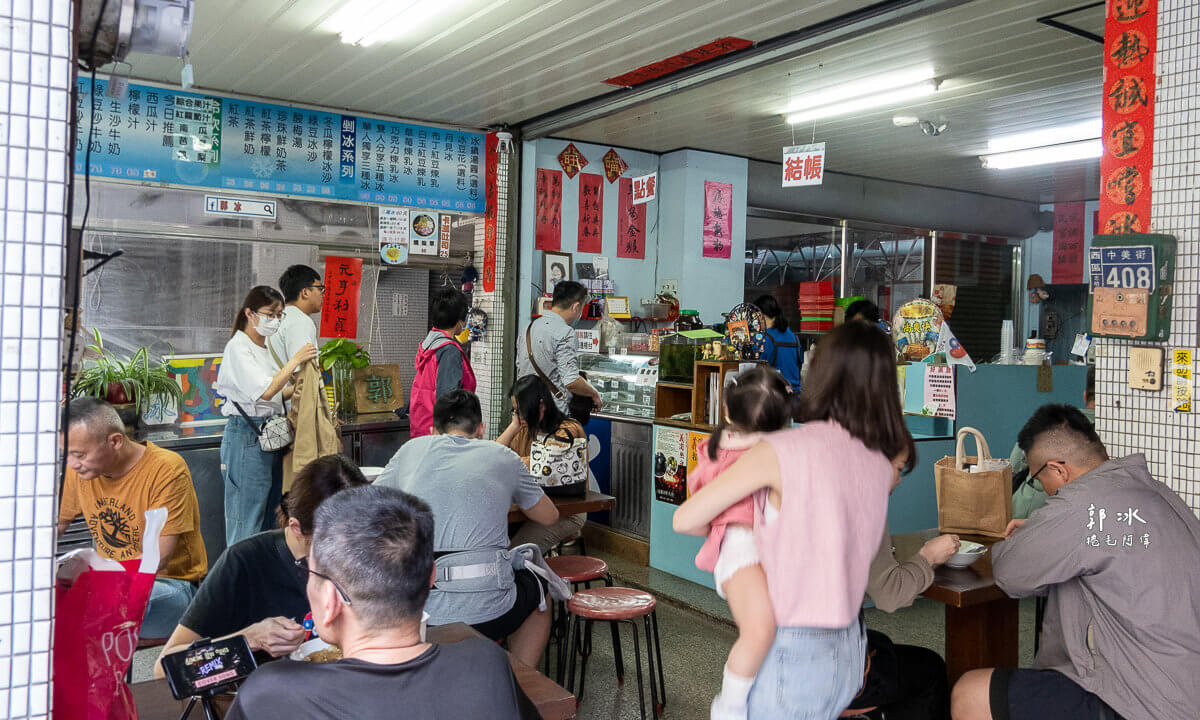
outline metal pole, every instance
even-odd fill
[[[929,283],[928,294],[932,294],[933,287],[936,282],[936,272],[937,250],[938,231],[932,231],[930,237]]]
[[[841,275],[839,293],[840,297],[847,297],[847,274],[849,266],[848,261],[848,221],[843,219],[841,222],[841,254],[840,263]]]

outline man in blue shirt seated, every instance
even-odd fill
[[[307,591],[317,635],[342,649],[343,659],[330,664],[281,660],[257,669],[240,689],[226,720],[312,720],[328,718],[494,718],[502,720],[534,720],[539,714],[517,683],[505,651],[481,637],[439,646],[420,640],[420,616],[428,594],[433,570],[433,517],[426,503],[393,488],[365,486],[341,491],[321,504],[317,512],[313,542],[307,561]]]

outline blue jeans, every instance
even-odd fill
[[[799,627],[778,627],[770,653],[758,673],[749,697],[749,717],[764,720],[832,720],[846,709],[860,688],[863,680],[866,645],[865,634],[856,620],[849,627],[838,629]]]
[[[171,635],[196,592],[197,588],[190,582],[180,579],[159,577],[154,581],[147,608],[144,614],[140,634],[143,639],[165,639]]]
[[[239,415],[230,417],[224,429],[220,451],[221,467],[225,493],[224,502],[227,546],[265,530],[277,528],[276,511],[281,500],[283,451],[264,452],[258,444],[258,434],[246,419]],[[263,421],[256,418],[255,422],[260,428]]]

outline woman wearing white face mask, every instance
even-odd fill
[[[275,513],[281,499],[282,459],[287,450],[265,451],[259,446],[258,431],[271,416],[284,414],[283,401],[291,396],[291,377],[300,365],[317,357],[318,351],[314,345],[306,344],[278,370],[264,339],[278,332],[284,300],[279,292],[269,286],[256,286],[250,290],[236,316],[232,336],[225,346],[215,388],[226,400],[221,409],[226,420],[220,452],[225,491],[226,544],[230,546],[247,537],[274,527]]]

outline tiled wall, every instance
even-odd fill
[[[484,293],[482,279],[476,281],[471,303],[488,313],[489,322],[484,341],[472,343],[471,362],[477,377],[477,393],[482,401],[487,437],[496,438],[506,427],[510,414],[505,377],[504,348],[505,338],[512,334],[505,321],[505,307],[506,295],[511,299],[517,295],[506,283],[506,269],[509,261],[508,246],[509,218],[508,207],[511,185],[510,154],[498,153],[498,193],[496,267],[494,293]],[[481,218],[476,225],[474,256],[479,263],[476,267],[482,274],[482,263],[484,256],[484,223]]]
[[[1159,0],[1158,83],[1155,113],[1152,231],[1175,235],[1178,241],[1171,336],[1164,355],[1169,364],[1174,348],[1198,348],[1197,297],[1200,292],[1200,189],[1196,183],[1200,168],[1195,149],[1200,142],[1200,5],[1193,0]],[[1200,413],[1176,414],[1170,408],[1170,374],[1163,392],[1134,391],[1127,386],[1128,348],[1141,343],[1102,339],[1097,355],[1098,428],[1112,455],[1146,452],[1153,476],[1169,484],[1200,515]]]
[[[3,217],[2,308],[0,312],[0,637],[0,718],[48,718],[55,509],[58,405],[61,376],[58,366],[65,228],[71,41],[72,3],[68,0],[7,0],[0,3],[0,195]]]

